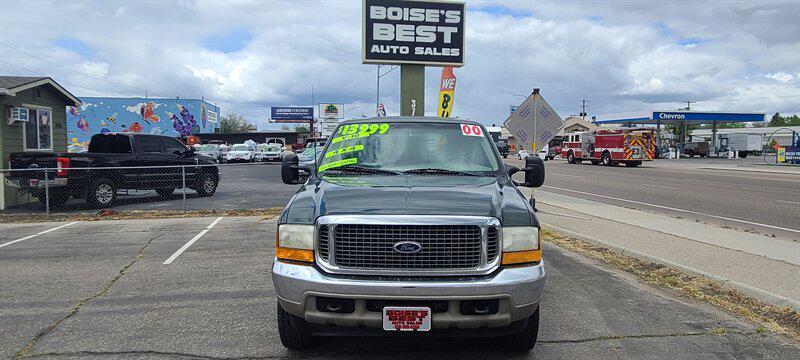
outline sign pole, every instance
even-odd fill
[[[401,69],[401,116],[424,116],[425,112],[425,89],[424,85],[425,65],[420,65],[402,64]]]
[[[539,153],[537,145],[538,136],[537,127],[537,106],[536,101],[540,90],[536,87],[533,91],[533,137],[533,156],[538,156]],[[534,188],[531,186],[531,192],[530,203],[535,213],[539,211],[536,207],[536,204],[534,192]]]

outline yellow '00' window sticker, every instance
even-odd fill
[[[339,127],[337,134],[341,136],[333,138],[331,143],[337,143],[342,141],[368,137],[376,134],[384,134],[389,130],[390,126],[388,123],[365,123],[363,124],[350,124]]]

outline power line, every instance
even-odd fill
[[[149,91],[146,89],[128,85],[105,79],[72,69],[57,63],[51,61],[30,53],[26,52],[15,47],[4,43],[0,41],[0,45],[7,47],[16,51],[34,58],[46,63],[53,65],[58,67],[84,76],[115,85],[127,87],[133,89],[140,90],[145,92]]]

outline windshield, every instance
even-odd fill
[[[250,148],[246,145],[234,145],[231,149],[231,151],[250,151]]]
[[[219,149],[219,145],[213,144],[204,144],[199,147],[199,151],[215,151]]]
[[[449,123],[401,123],[376,123],[347,124],[338,127],[334,136],[322,157],[319,168],[320,172],[341,167],[354,165],[390,171],[405,171],[423,169],[438,169],[465,172],[493,172],[498,170],[499,164],[493,152],[494,146],[485,135],[477,135],[472,131],[462,131],[461,124]],[[470,128],[476,128],[478,134],[484,133],[478,126],[464,125]]]

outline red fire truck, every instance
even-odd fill
[[[654,132],[650,129],[641,129],[621,128],[619,129],[605,129],[589,132],[579,132],[567,134],[560,154],[567,159],[568,163],[579,163],[583,160],[588,160],[595,164],[610,166],[623,163],[627,166],[634,167],[641,165],[643,161],[653,161],[655,149]]]

